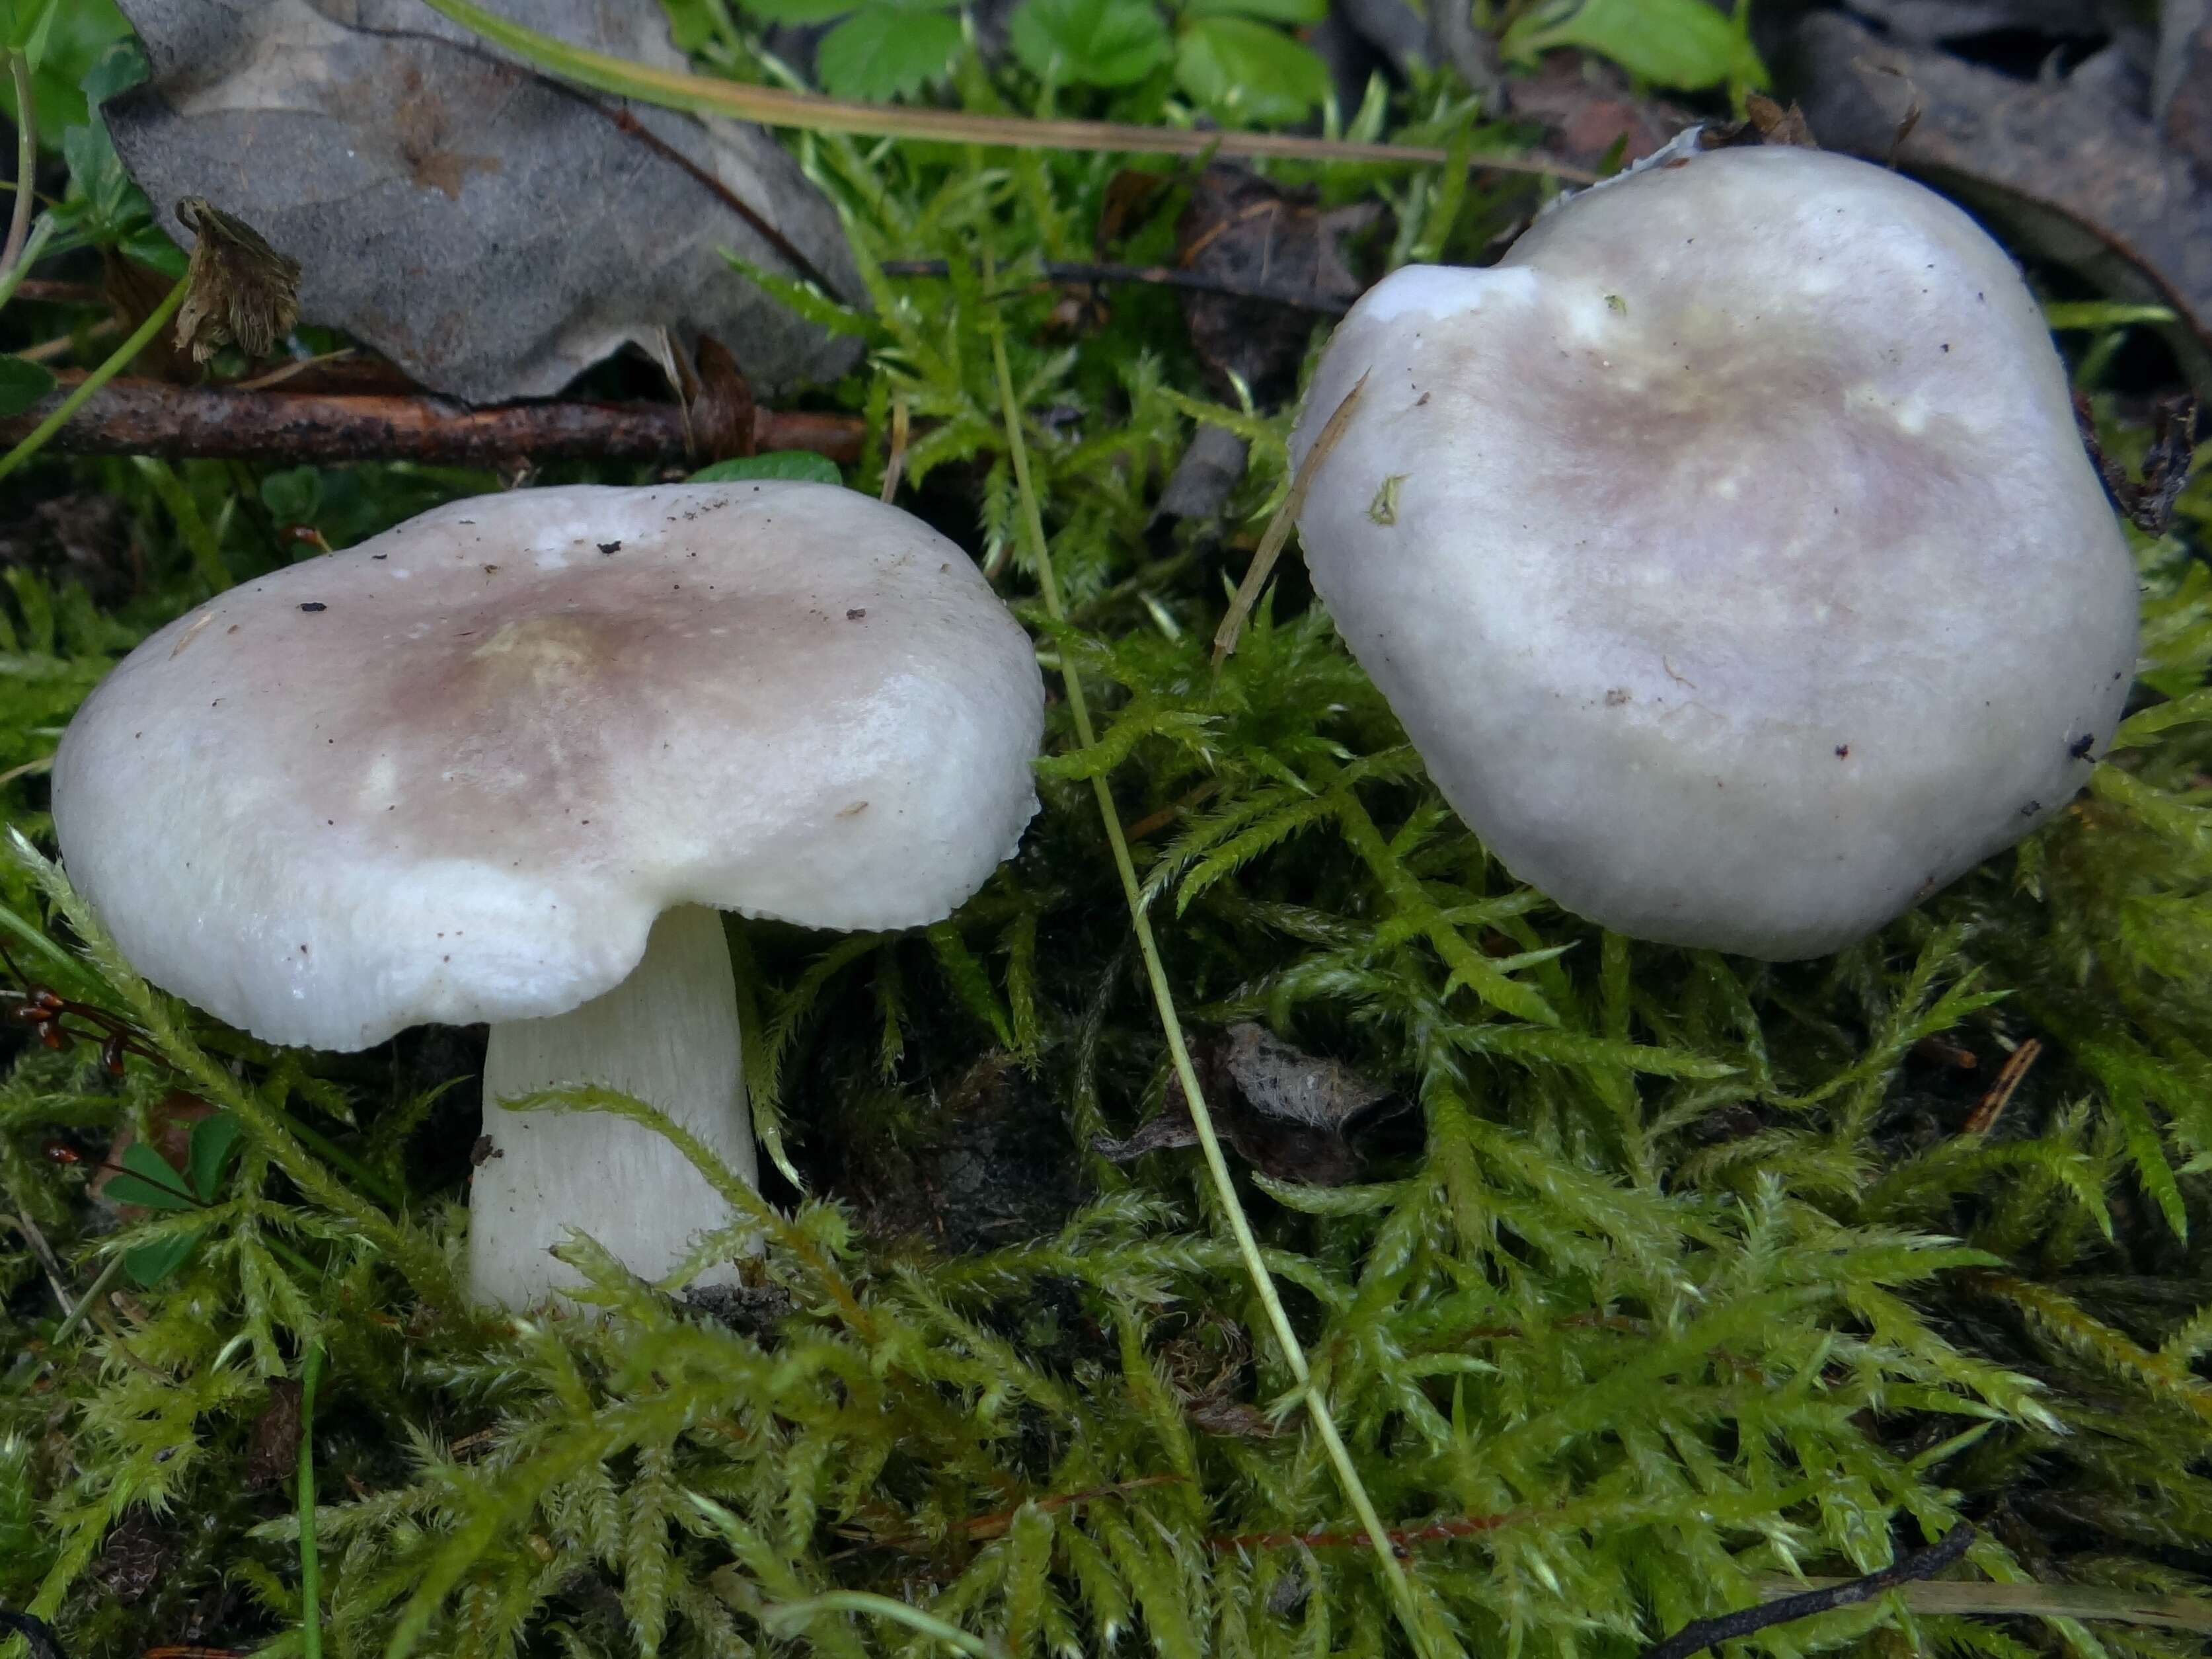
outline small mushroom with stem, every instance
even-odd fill
[[[309,560],[229,591],[152,635],[94,690],[64,735],[52,774],[54,820],[69,872],[131,962],[153,982],[270,1042],[359,1050],[422,1022],[490,1022],[486,1103],[562,1084],[595,1083],[637,1095],[751,1180],[756,1171],[723,909],[828,929],[894,929],[942,919],[1008,857],[1036,807],[1030,765],[1042,732],[1042,681],[1027,637],[960,549],[908,514],[833,485],[744,482],[635,489],[559,488],[465,500],[434,510],[344,552]],[[546,1250],[574,1226],[647,1279],[670,1273],[701,1233],[734,1224],[727,1206],[665,1138],[612,1114],[493,1115],[472,1189],[469,1282],[479,1300],[522,1310],[575,1282]]]
[[[1629,935],[1782,960],[1828,952],[1871,931],[2028,831],[2071,799],[2115,727],[2128,693],[2136,643],[2136,579],[2124,540],[2076,432],[2065,371],[2012,260],[1961,210],[1919,185],[1868,163],[1799,148],[1673,152],[1545,216],[1493,269],[1403,268],[1364,295],[1327,346],[1291,447],[1302,462],[1354,387],[1360,395],[1316,468],[1298,521],[1315,584],[1348,644],[1394,706],[1446,798],[1511,871],[1568,908]]]

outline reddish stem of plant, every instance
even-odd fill
[[[693,453],[682,409],[672,403],[532,402],[473,408],[434,396],[253,392],[178,386],[149,380],[117,380],[95,392],[55,434],[48,447],[63,454],[151,453],[170,458],[213,458],[299,463],[404,459],[444,465],[495,468],[520,459],[631,460],[681,463],[720,458]],[[753,423],[753,451],[807,450],[845,464],[859,459],[865,428],[858,416],[757,410]],[[0,421],[0,447],[29,433],[81,377],[64,375],[56,392],[22,416]]]

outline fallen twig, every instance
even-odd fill
[[[2008,1583],[1947,1581],[1898,1586],[1899,1597],[1916,1613],[1941,1615],[2060,1618],[2107,1620],[2199,1632],[2212,1632],[2212,1604],[2203,1598],[2087,1586],[2035,1583]],[[1781,1597],[1796,1594],[1806,1588],[1824,1589],[1844,1581],[1815,1579],[1804,1581],[1777,1579],[1761,1583],[1762,1592]]]
[[[1351,301],[1309,289],[1279,284],[1241,283],[1233,279],[1174,266],[1047,261],[1042,269],[1048,282],[1072,283],[1128,283],[1166,286],[1271,303],[1336,317],[1348,309]],[[949,274],[949,261],[940,259],[885,260],[879,268],[885,276],[902,277],[944,277]]]
[[[14,296],[27,301],[77,305],[106,305],[109,298],[98,285],[91,283],[39,279],[27,279],[18,283]]]
[[[1322,1529],[1306,1532],[1283,1532],[1237,1534],[1207,1540],[1207,1547],[1218,1554],[1297,1547],[1311,1549],[1366,1547],[1370,1541],[1367,1532]],[[1465,1539],[1528,1518],[1526,1511],[1493,1516],[1458,1517],[1416,1526],[1388,1529],[1382,1535],[1396,1554],[1403,1556],[1413,1544]]]
[[[2013,1052],[1992,1084],[1964,1125],[1963,1133],[1972,1134],[1985,1133],[1993,1127],[2044,1048],[2039,1039],[2027,1038]]]
[[[1776,1625],[1795,1621],[1840,1607],[1869,1601],[1900,1585],[1929,1577],[1959,1559],[1975,1539],[1975,1528],[1961,1521],[1939,1541],[1874,1573],[1777,1600],[1739,1612],[1694,1622],[1645,1651],[1641,1659],[1684,1659],[1727,1641],[1736,1640]]]
[[[983,1541],[1004,1536],[1024,1506],[1050,1512],[1117,1498],[1141,1489],[1188,1482],[1188,1475],[1164,1473],[1072,1492],[1029,1498],[1024,1505],[1006,1509],[953,1523],[951,1531],[972,1541]],[[886,1535],[860,1529],[844,1529],[840,1534],[867,1547],[927,1553],[937,1540],[924,1534]]]
[[[515,459],[685,461],[720,458],[693,450],[678,404],[652,403],[534,402],[474,408],[430,395],[327,394],[181,387],[155,381],[119,380],[97,390],[53,436],[48,447],[63,454],[149,453],[173,458],[215,458],[298,463],[401,459],[446,465],[494,466]],[[754,450],[811,450],[842,463],[859,458],[863,424],[856,416],[763,410],[754,413]],[[52,413],[79,377],[65,376],[57,391],[22,416],[0,421],[0,447],[16,441]]]

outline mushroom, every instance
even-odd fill
[[[52,775],[52,811],[69,872],[131,962],[151,981],[270,1042],[359,1050],[422,1022],[492,1024],[483,1082],[488,1103],[559,1083],[595,1082],[640,1095],[753,1179],[730,958],[718,908],[827,929],[895,929],[943,918],[1010,854],[1036,808],[1030,765],[1042,733],[1042,682],[1027,638],[961,550],[910,515],[835,486],[769,481],[639,489],[551,488],[450,503],[342,553],[310,560],[231,590],[152,635],[94,690],[64,735]],[[665,1138],[610,1114],[531,1114],[489,1121],[472,1193],[470,1283],[479,1299],[522,1309],[571,1283],[545,1249],[578,1226],[646,1278],[666,1274],[702,1231],[732,1224],[730,1209]]]
[[[1895,173],[1833,154],[1768,147],[1680,155],[1583,193],[1540,220],[1494,269],[1403,268],[1356,304],[1326,349],[1291,446],[1298,460],[1363,376],[1339,444],[1320,459],[1299,523],[1314,581],[1345,639],[1397,712],[1446,798],[1512,872],[1571,910],[1629,935],[1782,960],[1826,952],[1865,934],[2032,829],[2071,798],[2122,714],[2136,647],[2136,583],[2128,550],[2076,431],[2066,376],[2032,296],[2008,257],[1958,208]]]

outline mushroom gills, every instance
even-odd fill
[[[475,1298],[521,1310],[579,1284],[574,1273],[548,1254],[577,1226],[640,1277],[656,1280],[673,1269],[702,1234],[739,1219],[689,1159],[664,1135],[609,1112],[560,1110],[503,1111],[497,1103],[560,1085],[599,1085],[653,1104],[752,1187],[757,1187],[757,1156],[744,1090],[734,981],[721,915],[711,908],[684,904],[658,917],[638,967],[615,988],[561,1015],[493,1024],[483,1071],[484,1129],[492,1146],[474,1171],[468,1278]],[[731,1283],[736,1272],[727,1261],[708,1268],[693,1283]]]

